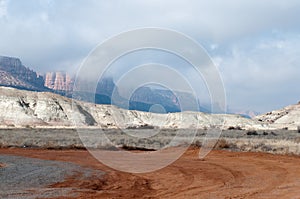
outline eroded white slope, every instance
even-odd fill
[[[0,126],[13,126],[17,127],[32,126],[45,126],[72,127],[76,126],[81,127],[85,127],[89,126],[107,128],[136,128],[148,126],[163,128],[202,128],[215,126],[226,129],[231,126],[235,127],[238,126],[247,129],[258,129],[267,128],[267,126],[260,122],[242,117],[238,115],[233,115],[209,114],[197,112],[191,112],[164,114],[159,114],[121,109],[117,107],[109,105],[99,105],[77,101],[51,93],[33,92],[14,89],[12,88],[0,87]]]
[[[264,122],[270,124],[271,127],[278,128],[287,128],[291,130],[293,130],[297,129],[298,126],[300,126],[300,102],[297,104],[288,106],[283,108],[284,109],[277,110],[255,117],[256,120]]]

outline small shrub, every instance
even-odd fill
[[[201,147],[202,145],[201,141],[197,140],[190,146],[195,147]]]
[[[151,125],[145,124],[143,125],[142,126],[141,124],[140,129],[155,129],[155,127]]]
[[[124,145],[121,147],[123,150],[130,151],[157,151],[155,149],[140,147],[125,145]]]
[[[25,128],[31,128],[31,126],[27,124],[26,126],[25,124]]]
[[[241,130],[243,129],[239,126],[233,127],[235,126],[232,126],[228,127],[228,130]]]
[[[242,130],[242,129],[239,125],[238,127],[237,125],[236,130]]]
[[[264,131],[263,134],[263,135],[267,136],[265,135],[269,135],[269,133]]]
[[[249,131],[248,130],[247,135],[258,135],[257,131],[253,130]]]
[[[294,140],[295,143],[299,144],[300,142],[300,137],[296,137]]]
[[[234,130],[236,128],[232,126],[231,126],[227,128],[229,129],[227,130]]]
[[[128,129],[155,129],[155,126],[150,125],[146,124],[139,126],[130,126],[126,128]]]
[[[226,148],[226,149],[230,148],[229,142],[228,144],[227,141],[225,139],[222,139],[218,140],[218,141],[216,145],[216,149],[222,149]]]
[[[276,133],[272,131],[271,134],[271,135],[276,136],[278,135]]]

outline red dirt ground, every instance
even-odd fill
[[[300,198],[300,157],[275,155],[259,153],[248,153],[221,151],[212,151],[204,160],[199,160],[197,156],[199,149],[189,149],[181,158],[171,165],[165,168],[155,172],[144,174],[129,174],[113,170],[100,163],[91,156],[87,151],[81,150],[50,150],[16,149],[0,149],[0,154],[11,154],[50,160],[56,160],[70,162],[83,166],[95,169],[99,169],[107,173],[103,179],[79,179],[80,174],[68,178],[63,182],[51,186],[54,187],[75,187],[78,192],[78,198],[186,198],[211,198],[215,199],[220,198],[232,199],[253,198]]]

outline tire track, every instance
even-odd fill
[[[97,178],[93,177],[84,181],[75,176],[69,181],[64,182],[64,188],[73,187],[81,195],[73,198],[172,198],[177,199],[181,198],[220,199],[246,199],[293,198],[299,198],[300,192],[300,157],[265,154],[261,153],[246,153],[222,151],[212,151],[204,161],[200,161],[197,155],[199,150],[195,149],[189,150],[179,159],[171,165],[158,171],[145,174],[130,174],[117,171],[108,168],[97,161],[85,151],[71,151],[28,150],[16,149],[10,150],[0,149],[0,153],[3,152],[44,159],[70,162],[98,170],[106,171],[107,174],[101,182]],[[103,185],[99,189],[93,190],[99,183]]]

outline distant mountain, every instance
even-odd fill
[[[155,105],[159,105],[163,108],[159,111],[169,113],[184,111],[199,111],[207,113],[222,113],[216,105],[213,112],[211,109],[211,105],[207,104],[200,104],[191,93],[181,92],[176,91],[174,92],[166,89],[146,86],[141,87],[136,90],[128,100],[119,95],[119,91],[112,78],[108,77],[103,78],[100,80],[96,89],[96,94],[83,92],[73,95],[74,77],[65,72],[47,72],[44,77],[31,70],[23,65],[19,58],[0,56],[0,86],[5,86],[34,91],[47,91],[56,93],[70,98],[74,97],[75,99],[88,101],[89,102],[94,102],[98,104],[112,104],[125,109],[149,112],[156,112]],[[228,113],[238,114],[250,118],[257,114],[253,112],[237,111],[229,111]],[[111,99],[114,91],[115,90],[114,100]]]
[[[24,66],[20,60],[21,59],[10,57],[0,56],[0,85],[2,86],[6,86],[18,88],[27,90],[40,91],[49,91],[49,89],[45,87],[44,86],[44,81],[43,77],[39,75],[35,72]]]

